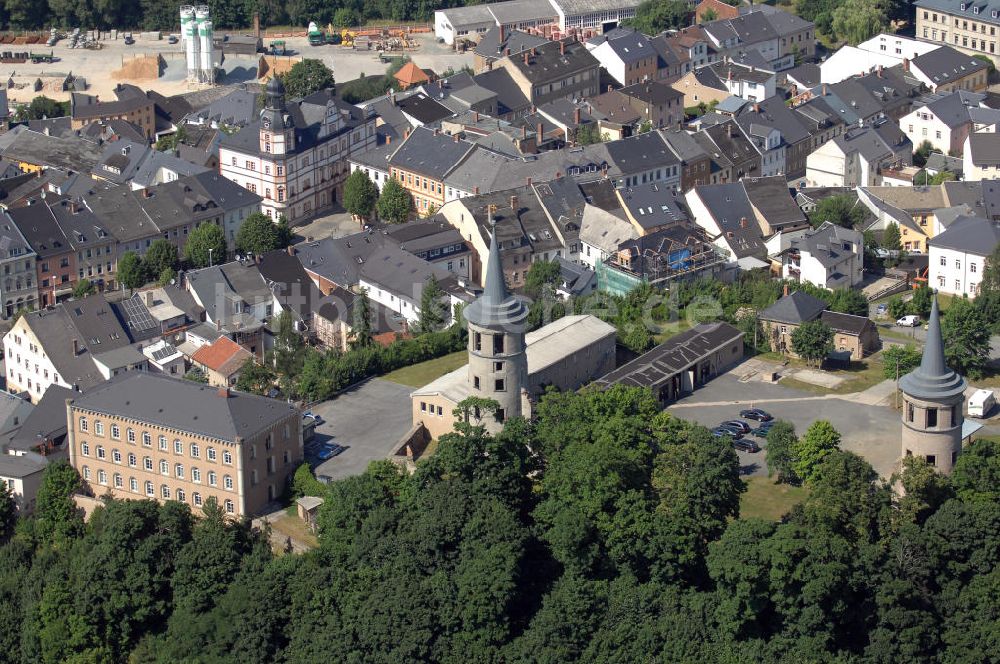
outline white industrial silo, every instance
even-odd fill
[[[200,5],[195,8],[195,38],[198,43],[198,49],[199,61],[195,64],[198,70],[198,79],[202,82],[211,82],[212,62],[212,50],[210,13],[208,5]]]
[[[181,34],[184,41],[186,53],[187,80],[198,80],[200,64],[198,52],[199,50],[199,44],[195,19],[195,10],[193,6],[185,5],[180,7]]]

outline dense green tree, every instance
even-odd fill
[[[74,288],[71,296],[76,299],[83,298],[97,292],[97,288],[95,284],[88,279],[84,278],[79,281]]]
[[[990,327],[983,310],[973,305],[969,300],[955,298],[940,324],[944,343],[945,354],[948,366],[961,374],[978,380],[985,375],[990,351]]]
[[[886,348],[882,353],[883,376],[887,379],[894,379],[901,377],[912,371],[921,363],[922,352],[911,345],[905,345],[894,344]]]
[[[888,24],[887,6],[884,0],[842,0],[832,15],[832,26],[837,35],[852,45],[865,41],[883,31]]]
[[[552,288],[561,282],[561,269],[559,263],[554,261],[537,261],[532,263],[525,278],[524,290],[527,295],[533,298],[542,297],[546,292],[546,288]]]
[[[808,218],[813,227],[818,227],[827,221],[846,228],[857,228],[864,220],[867,214],[867,208],[857,200],[856,196],[849,194],[843,194],[824,198],[819,201],[813,211],[808,214]]]
[[[930,141],[925,139],[915,148],[913,160],[914,164],[915,165],[922,168],[926,165],[927,160],[929,156],[934,150],[933,146]]]
[[[795,452],[798,442],[793,424],[779,419],[772,427],[767,436],[766,459],[768,470],[768,476],[776,476],[777,481],[795,484],[801,480],[795,473]]]
[[[5,543],[13,532],[17,517],[17,505],[10,489],[5,483],[0,483],[0,518],[0,544]]]
[[[65,541],[79,535],[83,527],[82,511],[74,504],[73,495],[81,488],[81,480],[76,470],[65,461],[57,461],[47,465],[37,492],[35,512],[37,525],[36,532],[44,538],[57,541]]]
[[[819,366],[834,348],[833,343],[834,334],[832,329],[824,323],[818,320],[812,320],[805,323],[796,328],[791,335],[792,350],[800,357],[808,362]]]
[[[955,492],[951,483],[947,477],[937,472],[924,458],[917,456],[904,456],[901,465],[901,470],[893,479],[902,489],[897,500],[898,513],[901,521],[921,524],[932,514],[936,512],[946,501],[954,497]]]
[[[691,6],[682,0],[645,0],[637,7],[635,16],[625,22],[645,34],[650,35],[659,34],[665,30],[684,27],[688,25],[691,12]]]
[[[185,246],[185,258],[196,268],[202,268],[225,263],[227,251],[224,231],[219,225],[212,223],[202,223],[189,233]]]
[[[383,185],[376,207],[379,218],[389,223],[400,224],[407,221],[413,209],[413,200],[409,192],[394,178],[389,178]]]
[[[67,116],[67,110],[64,104],[48,97],[44,96],[36,96],[28,105],[19,107],[19,119],[26,121]]]
[[[277,226],[271,219],[261,212],[254,212],[245,218],[236,234],[235,243],[237,252],[244,253],[251,253],[258,256],[270,251],[280,248],[280,240]]]
[[[930,314],[933,296],[932,290],[928,287],[926,283],[922,283],[914,290],[907,308],[908,313],[915,314],[925,318]]]
[[[239,373],[235,386],[236,390],[262,395],[266,394],[274,385],[275,374],[266,366],[257,362],[254,358],[248,358],[244,363]]]
[[[578,145],[589,145],[604,142],[606,137],[600,132],[600,128],[596,122],[590,122],[582,125],[576,130],[575,139]]]
[[[417,334],[439,331],[444,324],[447,311],[447,305],[443,300],[446,296],[435,275],[432,274],[421,290],[420,312],[417,327]]]
[[[154,241],[147,250],[143,260],[145,267],[146,275],[159,277],[166,269],[172,269],[176,268],[178,262],[177,249],[175,245],[164,239],[161,238]]]
[[[298,98],[305,97],[315,92],[334,87],[335,83],[333,71],[320,60],[306,58],[294,64],[282,78],[287,94],[290,98]]]
[[[706,23],[714,21],[718,18],[718,14],[713,8],[709,7],[699,15],[699,22]]]
[[[889,250],[899,251],[902,248],[900,240],[900,234],[898,225],[894,222],[888,222],[883,232],[882,237],[881,246]]]
[[[908,308],[908,303],[904,301],[898,296],[891,298],[887,304],[887,312],[893,321],[898,320],[907,314]]]
[[[721,632],[728,638],[743,639],[767,635],[773,611],[768,580],[770,571],[769,561],[764,547],[776,528],[775,524],[757,519],[739,519],[731,522],[720,539],[710,544],[707,565],[712,578],[716,585],[717,607],[714,614]]]
[[[374,211],[379,195],[378,188],[370,179],[365,171],[359,169],[354,171],[347,179],[344,186],[343,200],[344,208],[353,215],[363,220],[369,219]]]
[[[801,478],[804,482],[811,483],[819,477],[821,462],[830,454],[839,448],[841,437],[835,428],[827,420],[818,420],[812,423],[794,447],[794,454],[793,469],[797,477]]]
[[[272,323],[274,330],[274,344],[269,354],[269,362],[278,378],[283,391],[287,394],[294,394],[295,388],[295,380],[301,371],[305,360],[306,348],[303,337],[295,330],[295,320],[291,312],[286,309],[277,315]]]
[[[966,502],[990,501],[1000,503],[1000,442],[986,437],[975,441],[963,450],[957,461],[952,473],[951,482],[958,496]]]
[[[831,311],[849,314],[856,316],[867,317],[869,312],[869,304],[867,299],[860,291],[850,288],[842,288],[833,291],[833,295],[829,300],[829,308]]]
[[[370,300],[367,293],[367,289],[361,288],[354,301],[351,313],[351,332],[350,345],[355,348],[367,346],[372,343],[373,337],[372,312]]]
[[[141,258],[135,252],[127,251],[119,258],[117,268],[117,273],[119,281],[126,287],[132,289],[139,288],[145,284],[146,280],[146,272]]]
[[[208,384],[208,378],[204,371],[199,367],[195,366],[186,372],[183,378],[190,381],[204,384]]]

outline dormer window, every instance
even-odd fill
[[[964,2],[960,4],[960,9],[961,11],[965,11],[967,7],[965,2]]]
[[[979,13],[980,8],[977,6],[973,8],[973,12],[978,15]]]

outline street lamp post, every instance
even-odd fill
[[[211,248],[208,249],[209,261],[209,267],[213,266],[212,265],[212,255],[213,249]]]

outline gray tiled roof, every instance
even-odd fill
[[[634,387],[646,387],[656,389],[674,376],[722,346],[735,342],[742,337],[742,331],[724,322],[700,324],[667,340],[646,353],[620,367],[596,381],[598,385],[609,386],[618,384]]]
[[[800,324],[816,319],[827,306],[826,302],[800,291],[796,291],[779,299],[773,304],[759,313],[759,318],[763,320],[794,324]]]
[[[924,74],[936,85],[943,85],[962,78],[976,72],[986,70],[988,65],[982,61],[970,55],[959,51],[949,46],[942,46],[939,48],[918,56],[911,61],[910,66]]]
[[[969,253],[981,256],[989,256],[1000,242],[1000,230],[996,222],[978,217],[971,217],[963,216],[955,219],[946,230],[929,240],[931,246]]]
[[[970,155],[972,163],[977,166],[991,166],[1000,164],[1000,134],[994,133],[971,133],[968,140],[969,142]]]
[[[460,139],[456,141],[454,137],[422,127],[414,129],[404,143],[394,152],[389,160],[391,166],[420,174],[441,181],[471,150],[475,149],[475,145]]]
[[[237,437],[245,439],[297,413],[297,409],[284,401],[233,391],[227,397],[221,396],[219,389],[198,383],[146,372],[128,372],[101,385],[74,400],[76,407],[110,415],[118,415],[139,421],[235,443]]]

